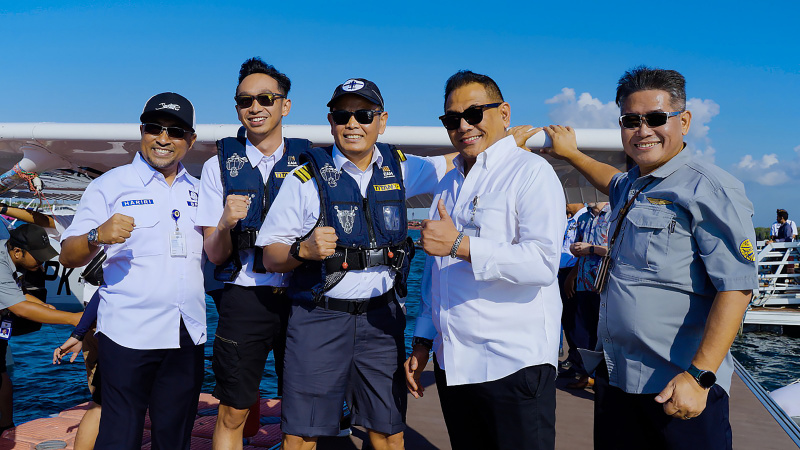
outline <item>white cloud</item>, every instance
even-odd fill
[[[545,100],[545,104],[552,105],[548,117],[555,123],[580,128],[618,128],[618,122],[619,110],[613,101],[605,103],[585,92],[576,97],[575,89],[564,87],[561,93],[549,99]]]
[[[715,160],[715,150],[708,135],[710,129],[709,124],[712,119],[720,113],[720,106],[715,101],[708,99],[691,98],[687,102],[687,108],[692,114],[692,120],[689,132],[685,139],[690,149],[694,151],[695,155],[705,160],[713,163]]]
[[[748,181],[757,183],[766,186],[775,186],[787,183],[800,177],[800,145],[793,149],[797,154],[792,160],[786,161],[781,161],[775,153],[764,154],[759,158],[755,158],[749,154],[742,157],[738,163],[734,165],[732,170],[735,175],[743,181]]]

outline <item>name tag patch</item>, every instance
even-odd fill
[[[124,201],[120,204],[124,207],[130,206],[147,205],[151,205],[155,202],[151,199],[143,199],[141,200],[132,200]]]
[[[281,178],[281,179],[286,177],[289,173],[290,172],[274,172],[276,178]]]
[[[390,183],[392,184],[379,185],[375,185],[374,187],[376,192],[390,191],[393,190],[400,190],[400,184],[398,183]]]
[[[198,206],[198,202],[196,201],[187,201],[187,205],[191,207],[196,207]]]
[[[750,240],[746,239],[740,244],[739,249],[741,255],[747,260],[753,262],[755,261],[753,246]]]

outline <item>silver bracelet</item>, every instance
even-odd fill
[[[457,251],[461,243],[464,236],[463,230],[462,232],[460,232],[453,245],[451,249],[450,256],[450,257],[455,259],[457,254]]]

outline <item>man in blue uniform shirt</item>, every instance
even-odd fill
[[[373,82],[359,78],[345,81],[333,92],[328,118],[335,143],[334,147],[318,148],[303,155],[309,161],[288,176],[260,231],[256,244],[264,247],[264,262],[268,269],[278,272],[294,270],[288,292],[293,301],[287,333],[282,424],[284,449],[314,448],[318,436],[337,436],[343,402],[346,398],[353,414],[352,423],[367,427],[374,449],[403,448],[403,431],[405,427],[406,393],[400,364],[405,356],[404,340],[405,316],[396,298],[405,296],[405,284],[413,245],[407,241],[406,197],[432,192],[446,165],[445,158],[407,157],[394,147],[375,142],[384,131],[388,117],[380,91]]]
[[[676,71],[640,67],[625,73],[618,83],[617,94],[623,148],[637,165],[625,174],[578,151],[573,129],[554,125],[545,129],[554,142],[549,154],[570,162],[600,191],[609,195],[612,210],[609,237],[611,268],[601,299],[597,352],[582,352],[588,369],[598,362],[595,389],[595,448],[602,449],[658,448],[663,449],[732,449],[727,397],[734,365],[729,350],[757,282],[753,244],[752,205],[746,197],[742,183],[714,165],[695,159],[682,140],[689,130],[692,114],[686,110],[685,78]]]
[[[188,450],[203,376],[203,344],[206,340],[206,317],[201,265],[202,233],[194,221],[199,180],[190,175],[180,162],[196,140],[194,107],[185,97],[169,92],[156,95],[148,100],[140,117],[141,149],[131,164],[115,168],[92,182],[85,191],[72,224],[63,234],[61,262],[65,267],[77,267],[87,264],[102,246],[108,256],[103,266],[105,284],[100,288],[97,327],[102,374],[103,409],[95,449],[140,449],[145,413],[149,407],[153,448]]]

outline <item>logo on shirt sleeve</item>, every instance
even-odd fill
[[[755,256],[752,243],[749,239],[745,239],[739,246],[739,250],[741,255],[747,260],[753,262],[755,261]]]

